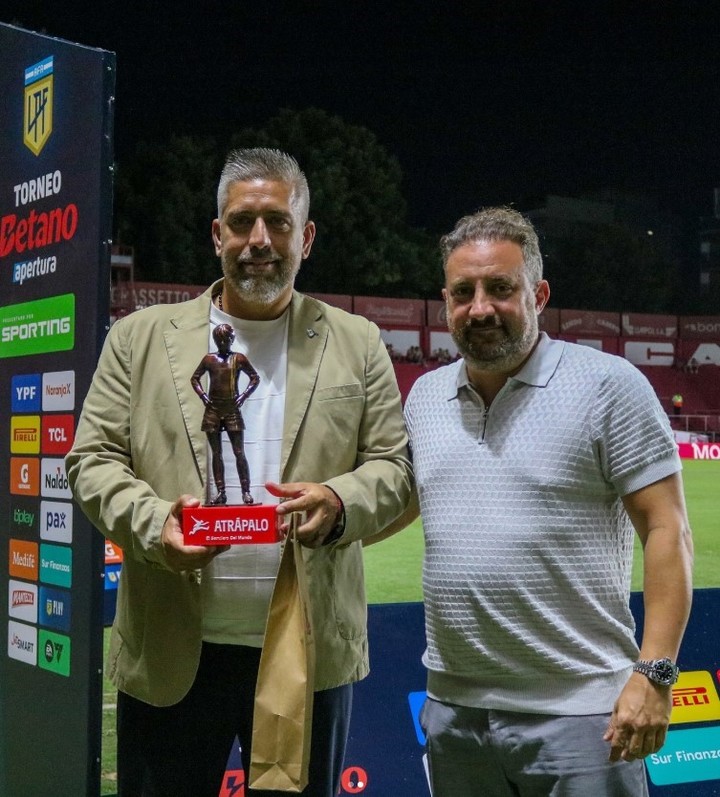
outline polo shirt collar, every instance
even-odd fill
[[[554,374],[560,361],[565,345],[563,341],[551,339],[545,332],[541,332],[537,344],[530,357],[517,374],[509,378],[532,386],[543,387],[547,385]],[[455,377],[448,379],[445,399],[449,401],[457,397],[461,388],[470,386],[466,368],[462,358],[451,366],[455,368]]]

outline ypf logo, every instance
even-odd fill
[[[366,789],[368,782],[368,777],[366,771],[362,768],[358,766],[350,766],[342,773],[341,780],[341,785],[343,790],[350,794],[358,794],[362,792]]]
[[[23,142],[38,157],[51,135],[53,127],[53,116],[54,60],[52,55],[25,69],[24,78],[25,87],[24,98]]]

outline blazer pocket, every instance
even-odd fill
[[[318,389],[316,396],[317,401],[327,401],[332,400],[354,398],[363,396],[363,387],[358,382],[349,384],[339,385]]]

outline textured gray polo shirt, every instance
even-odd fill
[[[426,540],[423,582],[426,611],[428,694],[438,699],[463,705],[552,714],[590,714],[610,711],[629,674],[637,653],[629,597],[634,532],[620,498],[680,470],[680,462],[667,417],[645,376],[624,359],[570,343],[552,340],[543,333],[534,352],[517,376],[511,377],[488,408],[468,383],[463,360],[431,372],[416,381],[405,405]]]

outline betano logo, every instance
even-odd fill
[[[49,56],[41,61],[25,69],[24,78],[25,87],[24,96],[23,140],[25,145],[38,157],[50,137],[53,128],[54,60],[53,56]]]
[[[64,294],[24,303],[6,306],[0,309],[0,358],[22,356],[72,350],[74,346],[75,318],[75,294]]]
[[[720,700],[710,673],[706,671],[681,672],[677,683],[672,688],[672,705],[671,724],[677,724],[695,722],[702,722],[720,719]]]

